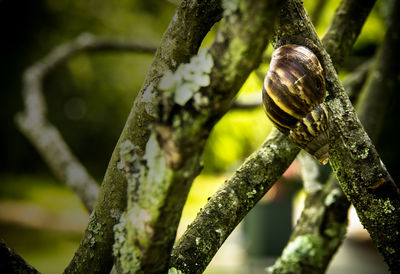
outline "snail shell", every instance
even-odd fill
[[[312,155],[320,162],[325,165],[328,161],[329,146],[328,123],[328,113],[324,101],[326,92],[324,72],[322,67],[316,55],[309,49],[304,46],[289,44],[278,48],[273,53],[269,69],[264,81],[263,92],[263,104],[265,112],[274,125],[300,147]]]

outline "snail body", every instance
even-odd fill
[[[309,48],[299,45],[289,44],[278,48],[273,53],[269,69],[265,78],[262,94],[263,94],[263,104],[265,112],[274,125],[283,133],[287,135],[297,145],[312,155],[320,162],[325,165],[328,161],[329,146],[328,123],[328,112],[324,102],[326,92],[325,79],[323,69],[316,55]]]

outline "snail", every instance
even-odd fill
[[[264,109],[268,117],[279,130],[290,138],[293,142],[316,158],[320,163],[324,164],[328,163],[329,149],[328,120],[328,112],[324,102],[326,92],[324,71],[315,53],[305,46],[291,44],[287,44],[278,48],[273,53],[269,69],[266,75],[262,92]]]

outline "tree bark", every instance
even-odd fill
[[[40,273],[34,268],[30,265],[20,256],[13,250],[10,248],[4,243],[0,241],[0,270],[4,273],[19,273],[36,274]]]
[[[184,234],[176,244],[172,253],[171,266],[181,270],[185,273],[202,273],[218,250],[232,231],[281,176],[296,156],[300,149],[295,146],[286,136],[274,129],[273,131],[258,151],[254,152],[232,176],[221,187],[209,200],[205,206],[198,214],[194,221],[188,227]]]
[[[314,193],[308,193],[305,202],[305,207],[288,244],[282,255],[270,269],[271,273],[323,273],[344,236],[347,223],[347,212],[350,205],[333,174],[323,189]],[[355,75],[365,74],[366,68],[370,68],[369,76],[363,88],[356,82],[356,87],[363,90],[357,104],[357,112],[364,127],[370,136],[376,141],[379,136],[381,124],[391,96],[393,92],[397,76],[400,71],[400,67],[397,62],[399,53],[395,50],[399,47],[400,24],[395,19],[396,13],[393,13],[384,41],[374,59],[374,65],[369,64],[363,64],[360,70],[354,72]],[[314,245],[305,250],[298,245],[304,237],[314,238]],[[323,260],[314,260],[310,254],[317,254]],[[350,74],[351,83],[361,80]]]
[[[240,222],[241,218],[235,217],[233,223],[229,223],[228,230],[223,235],[223,237],[205,237],[201,235],[212,235],[215,230],[219,228],[222,221],[231,217],[233,211],[236,216],[245,216],[255,204],[254,197],[242,197],[242,202],[250,204],[253,206],[236,208],[236,205],[229,205],[228,210],[222,210],[219,206],[219,200],[229,200],[229,195],[231,192],[231,188],[235,188],[236,193],[247,193],[249,188],[253,187],[253,183],[252,173],[247,171],[252,164],[251,159],[263,159],[262,155],[266,147],[279,147],[279,151],[284,155],[276,155],[277,150],[272,150],[270,157],[264,159],[266,160],[256,165],[263,166],[268,170],[275,170],[278,174],[275,180],[280,177],[291,163],[280,159],[292,159],[298,153],[299,149],[286,139],[286,141],[282,141],[285,137],[279,133],[274,133],[262,146],[259,151],[253,153],[237,172],[226,182],[216,194],[214,194],[205,207],[208,211],[202,210],[175,246],[171,261],[174,267],[186,269],[186,271],[196,273],[196,267],[200,266],[204,269],[232,230]],[[356,20],[358,28],[352,26],[350,31],[343,31],[332,39],[337,39],[340,41],[344,39],[341,35],[349,34],[353,37],[357,37],[360,29],[366,19],[367,15],[357,13],[353,10],[353,16],[359,16],[363,19]],[[304,26],[306,22],[310,23],[309,18],[305,17],[295,22],[300,26]],[[237,174],[240,174],[240,178],[249,184],[240,184],[236,187]],[[212,218],[206,218],[207,214],[203,212],[215,212]],[[263,189],[261,197],[269,190],[270,186]],[[196,239],[201,239],[201,246],[196,245]],[[331,249],[332,253],[326,252],[327,256],[332,256],[335,249]],[[342,48],[345,54],[351,51],[346,48]],[[348,48],[353,44],[347,43]],[[265,180],[273,179],[269,177]],[[294,30],[299,29],[295,26]],[[301,11],[305,13],[302,7]],[[339,240],[336,245],[340,244]],[[353,43],[356,39],[352,39]],[[331,236],[330,240],[334,240]],[[271,158],[274,161],[270,162]]]
[[[376,1],[377,0],[368,0],[364,1],[358,0],[343,0],[336,11],[334,16],[322,41],[326,49],[330,56],[335,68],[338,68],[342,66],[346,56],[348,56],[363,26],[365,21]]]
[[[349,200],[354,206],[363,225],[369,232],[375,244],[385,259],[391,270],[400,269],[400,253],[396,252],[400,244],[400,217],[394,213],[400,211],[400,198],[399,189],[392,179],[381,160],[376,150],[357,117],[353,108],[340,82],[329,58],[322,46],[311,24],[305,24],[300,29],[298,20],[304,22],[305,12],[298,1],[288,1],[290,8],[281,15],[280,31],[277,38],[289,35],[301,35],[312,40],[321,50],[326,74],[327,89],[329,93],[327,100],[330,118],[330,156],[329,161],[344,192]]]
[[[201,42],[213,24],[222,18],[221,0],[198,1],[194,0],[187,0],[181,2],[163,37],[146,77],[144,84],[138,94],[110,161],[94,209],[90,218],[89,223],[79,247],[71,262],[64,272],[69,273],[109,273],[113,264],[112,247],[114,240],[113,228],[119,221],[122,213],[126,208],[126,181],[122,170],[118,168],[120,144],[127,139],[131,140],[137,149],[135,151],[138,155],[143,156],[146,144],[150,135],[149,126],[154,120],[155,100],[150,100],[143,94],[154,94],[154,90],[163,74],[168,70],[175,70],[180,63],[188,62],[191,56],[196,54]]]
[[[125,217],[125,230],[118,234],[118,238],[125,238],[121,245],[117,243],[114,249],[120,258],[119,265],[123,272],[144,273],[160,273],[166,271],[169,265],[170,254],[176,235],[176,231],[184,204],[192,182],[201,170],[200,162],[204,145],[213,126],[228,109],[232,100],[252,70],[258,66],[272,31],[275,17],[279,8],[278,1],[263,1],[253,0],[229,5],[225,3],[224,20],[220,26],[213,44],[207,52],[203,52],[192,58],[190,64],[181,64],[175,72],[165,74],[157,88],[164,93],[158,93],[160,98],[159,114],[151,129],[152,133],[146,146],[143,158],[139,158],[137,171],[130,185],[128,195],[128,207]],[[204,83],[197,82],[200,77],[204,78]],[[186,75],[189,69],[193,74]]]

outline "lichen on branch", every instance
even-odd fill
[[[157,96],[155,88],[163,74],[168,70],[174,71],[180,63],[188,62],[191,56],[196,54],[201,42],[210,29],[212,25],[220,19],[222,15],[220,0],[201,1],[193,0],[183,0],[177,8],[174,16],[164,34],[152,64],[149,69],[144,83],[136,99],[119,140],[113,153],[100,189],[98,202],[95,206],[96,220],[102,224],[101,230],[103,234],[102,238],[97,240],[95,246],[91,247],[87,241],[91,233],[87,230],[75,255],[65,272],[70,273],[109,272],[113,266],[112,247],[114,242],[113,227],[117,224],[122,213],[126,207],[126,179],[122,170],[117,167],[120,160],[119,149],[122,142],[129,139],[135,147],[135,153],[142,156],[149,137],[149,126],[157,115],[156,100],[152,100]]]
[[[214,124],[228,109],[231,101],[250,73],[258,65],[272,30],[273,20],[275,12],[278,8],[278,2],[258,1],[243,2],[224,19],[216,35],[215,41],[209,50],[200,53],[192,58],[189,63],[180,64],[174,72],[167,72],[155,89],[165,91],[159,94],[159,111],[151,129],[150,137],[140,158],[140,176],[136,193],[128,192],[127,227],[129,237],[126,241],[134,247],[139,262],[134,269],[133,273],[161,272],[166,271],[181,212],[193,179],[198,175],[201,169],[200,161],[205,142]],[[130,202],[136,194],[137,200]]]
[[[329,109],[330,121],[330,163],[346,196],[355,207],[359,217],[364,226],[369,232],[378,249],[382,254],[391,269],[399,269],[400,257],[392,253],[400,244],[400,216],[392,214],[393,210],[385,210],[385,204],[400,212],[400,198],[398,186],[394,182],[381,160],[375,148],[358,119],[353,107],[346,94],[329,57],[318,38],[311,24],[304,20],[305,14],[300,1],[287,1],[289,8],[281,14],[280,26],[281,30],[278,34],[277,40],[288,35],[300,35],[311,40],[320,48],[326,74],[327,89],[330,93],[326,101]]]

